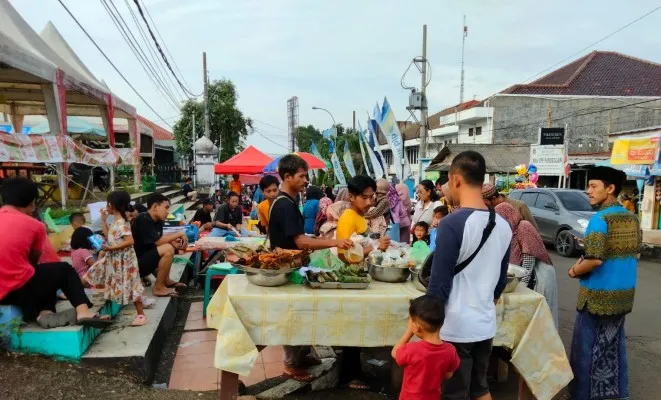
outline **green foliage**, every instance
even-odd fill
[[[245,141],[252,128],[252,120],[244,116],[237,106],[238,94],[234,85],[231,80],[223,79],[211,82],[209,88],[209,112],[210,140],[222,149],[218,160],[223,162],[245,148]],[[193,142],[193,114],[195,118],[195,139],[199,138],[204,132],[204,105],[202,101],[188,100],[181,108],[181,119],[177,121],[173,129],[177,147],[177,151],[181,154],[191,155]]]
[[[359,145],[359,136],[357,132],[350,128],[345,129],[340,123],[336,127],[338,135],[335,140],[336,144],[336,151],[340,160],[346,180],[348,180],[350,176],[343,163],[344,146],[345,142],[348,143],[349,149],[352,155],[352,160],[357,174],[366,174],[362,160]],[[307,127],[299,127],[297,131],[296,138],[299,149],[304,152],[311,152],[311,146],[313,142],[319,151],[324,160],[330,162],[329,141],[322,137],[320,130],[309,124]],[[313,183],[317,185],[325,184],[332,185],[336,182],[333,169],[326,171],[315,171],[318,178]]]

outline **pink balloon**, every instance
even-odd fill
[[[537,172],[530,174],[530,182],[534,184],[536,184],[538,180],[539,176]]]

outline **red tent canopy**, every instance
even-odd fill
[[[253,146],[250,146],[223,163],[215,164],[214,170],[217,175],[250,174],[261,174],[264,167],[272,161],[272,158],[262,152]]]

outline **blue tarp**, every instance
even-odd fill
[[[70,135],[74,135],[77,134],[91,136],[102,138],[106,138],[106,133],[103,127],[86,121],[80,118],[68,116],[67,119],[67,128]],[[46,134],[50,133],[50,128],[47,121],[43,121],[31,127],[30,134]]]

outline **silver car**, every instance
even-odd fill
[[[508,197],[523,201],[530,209],[538,225],[541,237],[547,243],[552,243],[559,254],[566,257],[570,257],[583,250],[583,239],[590,217],[596,213],[590,204],[587,196],[583,191],[571,189],[537,188],[535,189],[513,190]]]

